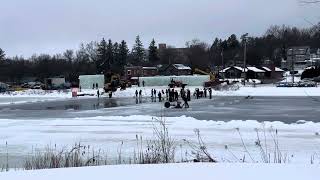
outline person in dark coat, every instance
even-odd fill
[[[189,89],[187,91],[187,100],[190,101],[191,101],[191,93]]]
[[[166,96],[167,101],[169,98],[169,93],[167,88],[165,92]]]
[[[197,87],[196,92],[196,98],[199,99],[200,93],[199,89]]]
[[[135,93],[136,97],[137,99],[138,97],[138,93],[137,89]]]
[[[208,89],[204,88],[204,97],[207,98],[207,90]]]
[[[153,94],[154,92],[152,88],[151,90],[151,99],[153,103],[154,94],[153,96]]]
[[[144,88],[145,86],[145,81],[143,79],[142,84]]]
[[[186,96],[183,96],[182,98],[184,102],[183,106],[186,108],[189,108],[188,100]]]
[[[185,90],[183,88],[180,90],[180,95],[182,99],[184,95],[185,97]]]
[[[175,101],[178,101],[178,97],[179,97],[178,91],[175,91],[174,93],[174,97]]]
[[[156,99],[157,93],[157,92],[154,88],[154,96]]]
[[[162,95],[160,91],[159,92],[158,94],[159,102],[163,101],[162,100]]]
[[[213,89],[209,88],[209,98],[212,99],[212,90]]]
[[[100,92],[98,88],[97,93],[98,99],[100,96]]]
[[[142,90],[140,90],[139,92],[139,96],[141,99],[142,95]]]
[[[171,90],[169,88],[168,92],[169,96],[169,102],[173,102],[173,94]]]

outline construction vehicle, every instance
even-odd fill
[[[105,92],[110,92],[110,91],[114,92],[117,91],[118,87],[120,87],[120,75],[118,74],[113,74],[113,76],[112,74],[109,82],[105,84],[105,89],[104,87]]]
[[[211,72],[206,72],[200,69],[196,68],[195,68],[194,72],[197,73],[203,74],[205,75],[209,75],[210,77],[210,81],[208,81],[204,83],[204,87],[214,87],[222,83],[220,82],[218,77],[217,79],[215,73]]]

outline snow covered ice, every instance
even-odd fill
[[[296,165],[262,164],[237,164],[239,163],[231,164],[217,164],[197,163],[195,164],[176,164],[154,165],[125,165],[111,166],[91,167],[56,169],[47,170],[10,172],[0,173],[0,179],[17,180],[23,179],[30,180],[44,180],[42,179],[51,180],[68,180],[71,178],[79,180],[95,179],[106,178],[104,179],[133,180],[147,180],[154,179],[152,180],[175,179],[192,180],[196,179],[207,180],[217,179],[222,180],[246,180],[250,179],[269,180],[281,180],[285,179],[294,180],[317,180],[320,174],[318,165]]]
[[[76,101],[82,104],[89,99],[96,102],[97,96],[71,98],[71,91],[52,91],[32,90],[0,95],[0,161],[5,159],[5,153],[8,149],[11,164],[22,165],[16,162],[24,158],[35,149],[43,149],[49,146],[56,146],[60,148],[70,147],[77,143],[88,145],[104,151],[111,155],[116,156],[119,145],[123,141],[123,150],[124,156],[131,156],[135,146],[136,135],[141,136],[146,140],[154,138],[153,128],[155,124],[154,118],[161,118],[161,111],[165,111],[165,118],[168,124],[169,132],[179,145],[177,150],[178,154],[183,150],[188,148],[182,139],[186,139],[195,143],[197,139],[193,131],[198,128],[209,150],[221,164],[215,165],[201,164],[196,167],[203,168],[203,176],[214,171],[226,171],[256,168],[258,172],[265,172],[270,168],[274,171],[279,169],[289,177],[291,170],[297,168],[302,169],[301,174],[305,178],[307,173],[311,180],[316,175],[315,166],[310,165],[310,158],[318,153],[320,124],[316,118],[319,106],[315,100],[320,96],[320,88],[278,88],[273,86],[244,87],[240,85],[238,90],[213,91],[214,98],[212,102],[208,100],[192,100],[190,109],[181,111],[171,110],[163,110],[163,103],[147,103],[151,95],[151,89],[161,90],[167,88],[162,86],[140,87],[135,86],[122,91],[118,90],[114,95],[114,101],[134,101],[134,94],[136,90],[142,90],[146,103],[138,104],[118,105],[104,109],[73,109],[29,110],[23,108],[25,103],[31,106],[42,106],[33,104],[43,102],[45,106],[49,103],[56,104]],[[254,105],[246,107],[258,112],[251,120],[244,115],[239,118],[231,118],[239,112],[234,109],[242,104],[249,105],[254,101],[243,101],[248,96],[253,97],[258,103],[261,96],[263,100],[273,101],[277,97],[284,99],[297,96],[305,99],[300,108],[306,113],[308,108],[315,112],[308,116],[315,121],[307,121],[297,108],[298,114],[290,116],[293,122],[285,123],[285,117],[290,115],[284,113],[272,121],[260,121],[274,111],[292,111],[290,105],[277,110],[267,105],[265,111],[254,109]],[[273,140],[269,132],[277,129],[280,149],[289,158],[289,165],[283,166],[279,165],[245,164],[240,169],[238,164],[228,164],[228,162],[239,163],[241,158],[247,154],[241,141],[241,137],[255,160],[246,159],[248,163],[262,162],[260,152],[256,144],[257,139],[256,130],[262,133],[265,127],[267,138],[268,148],[271,152],[273,148]],[[156,169],[153,173],[157,174],[157,168],[168,168],[169,172],[176,172],[178,168],[182,174],[186,174],[189,168],[195,165],[185,164],[187,165],[178,165],[148,166]],[[108,167],[88,167],[85,172],[89,174],[112,170],[115,166]],[[14,173],[10,172],[0,176],[13,179],[25,176],[27,172]],[[51,170],[29,172],[32,178],[43,177],[42,171],[46,174]],[[211,108],[215,115],[206,115],[201,118],[197,118],[197,114],[203,114]],[[228,176],[224,173],[220,173],[218,177],[234,179],[234,176]],[[59,178],[59,172],[65,170],[52,170],[55,178]],[[69,169],[68,174],[77,173],[79,169]],[[96,90],[87,90],[82,93],[90,93],[95,95]],[[274,178],[273,174],[269,174],[260,178]],[[197,88],[203,88],[198,86],[189,87],[192,92]],[[222,113],[229,113],[227,121]],[[201,104],[205,104],[205,108],[201,111]],[[315,163],[319,163],[319,159],[314,159]],[[296,174],[292,179],[300,177]],[[107,96],[101,96],[108,101]],[[124,169],[129,166],[120,166]],[[138,165],[134,168],[144,167]],[[247,178],[244,174],[240,177]],[[237,128],[241,134],[240,138]],[[2,105],[6,109],[1,109]]]

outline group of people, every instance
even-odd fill
[[[180,90],[180,93],[176,90],[172,88],[172,89],[161,90],[157,91],[156,89],[151,89],[151,96],[152,102],[156,102],[156,100],[157,98],[159,102],[161,102],[165,99],[170,102],[175,102],[173,101],[179,102],[179,96],[184,102],[183,106],[186,108],[189,108],[188,100],[189,102],[191,99],[191,92],[188,88],[187,90],[183,88],[183,89]],[[180,103],[179,104],[180,106]]]
[[[212,98],[212,90],[210,87],[209,89],[205,88],[204,87],[203,91],[199,91],[201,90],[197,88],[194,93],[194,95],[197,99],[202,98],[202,97],[207,98],[208,95],[211,100]]]
[[[179,102],[176,108],[183,108],[181,107],[189,108],[188,100],[189,102],[191,99],[191,91],[188,89],[182,88],[179,92],[173,88],[168,88],[170,89],[161,90],[151,89],[151,98],[152,102],[157,102],[157,98],[159,103],[165,100],[166,100],[170,102]],[[212,99],[212,89],[210,88],[205,88],[202,90],[201,90],[197,88],[193,94],[196,99],[205,98],[210,97],[208,98]],[[141,88],[138,92],[138,90],[135,91],[135,95],[137,100],[139,99],[141,103],[142,97],[142,92]],[[179,100],[179,99],[180,97],[181,99],[184,103],[182,106]]]
[[[164,90],[159,90],[157,94],[157,90],[155,89],[151,89],[151,96],[152,102],[156,102],[157,97],[158,99],[158,101],[161,102],[164,100],[164,94],[165,94]]]

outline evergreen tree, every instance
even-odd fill
[[[118,59],[119,66],[120,66],[123,71],[124,67],[127,63],[128,56],[129,50],[127,45],[125,41],[123,40],[119,46]]]
[[[113,45],[113,50],[114,60],[114,64],[118,64],[119,58],[119,46],[118,42],[115,42]]]
[[[113,45],[113,58],[114,62],[113,63],[112,68],[114,71],[121,72],[121,70],[119,60],[120,59],[119,56],[119,45],[116,41]]]
[[[111,66],[114,62],[114,53],[113,44],[111,40],[111,39],[108,40],[107,49],[107,64],[106,66],[108,71],[112,70],[111,69]]]
[[[99,74],[104,73],[106,68],[109,63],[106,61],[108,61],[107,56],[107,44],[104,38],[103,38],[99,44],[98,43],[97,54],[97,58],[96,65],[97,73]]]
[[[136,38],[135,43],[133,47],[132,52],[133,58],[135,62],[133,63],[139,63],[143,61],[145,56],[143,45],[140,39],[140,38],[139,34]]]
[[[149,46],[149,56],[148,58],[150,63],[154,64],[158,62],[159,61],[158,50],[154,39],[153,38]]]
[[[0,47],[0,61],[3,60],[5,60],[5,53]]]

